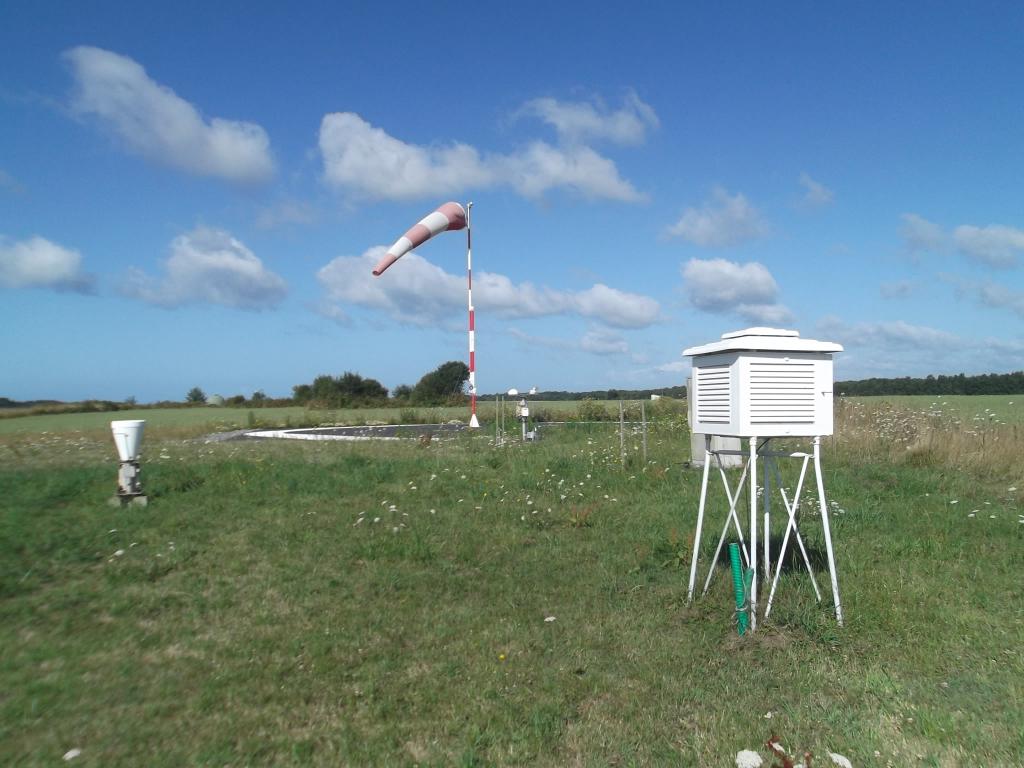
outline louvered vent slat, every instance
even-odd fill
[[[696,388],[697,392],[696,413],[698,421],[706,423],[730,423],[732,406],[731,399],[731,374],[728,366],[708,366],[696,369],[697,384]]]
[[[815,419],[815,373],[813,364],[804,362],[763,362],[751,361],[750,366],[750,382],[749,395],[750,423],[755,424],[783,423],[812,424]]]

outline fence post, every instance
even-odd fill
[[[624,429],[624,412],[623,401],[619,400],[619,415],[620,437],[620,462],[622,467],[625,468],[625,452]]]
[[[645,403],[641,401],[642,436],[642,455],[645,468],[647,464],[647,424],[645,412]]]

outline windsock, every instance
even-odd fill
[[[373,276],[379,276],[402,256],[434,236],[444,231],[464,229],[467,225],[467,215],[462,205],[456,202],[448,202],[425,217],[409,230],[390,247],[384,257],[373,270]]]

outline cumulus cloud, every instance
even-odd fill
[[[702,247],[713,248],[731,247],[767,235],[769,228],[762,216],[741,193],[730,195],[724,188],[716,187],[712,192],[711,198],[700,207],[686,209],[678,221],[667,229],[669,237],[679,237]]]
[[[955,275],[939,275],[943,281],[954,286],[958,295],[972,300],[980,306],[993,309],[1009,309],[1024,319],[1024,293],[1010,288],[1003,284],[992,281],[973,281]]]
[[[1024,253],[1024,230],[1002,225],[991,225],[984,227],[961,225],[954,230],[953,239],[959,251],[969,257],[989,266],[1003,268],[1012,267],[1018,264],[1020,254]]]
[[[574,143],[595,139],[609,141],[620,144],[635,145],[643,142],[648,131],[659,127],[659,121],[652,107],[642,101],[634,91],[628,91],[621,109],[612,111],[599,102],[572,102],[560,101],[553,98],[540,98],[529,101],[522,108],[518,114],[535,117],[552,126],[562,141]]]
[[[326,182],[353,195],[373,199],[404,200],[457,194],[470,190],[508,185],[527,198],[539,198],[551,189],[564,188],[590,198],[601,198],[631,202],[643,199],[641,194],[619,174],[614,162],[585,146],[555,147],[539,140],[514,154],[482,154],[470,145],[458,143],[442,146],[421,146],[404,142],[365,121],[356,113],[326,114],[321,123],[319,142]]]
[[[793,318],[791,311],[777,301],[778,285],[766,267],[758,262],[740,264],[723,259],[690,259],[682,268],[685,292],[691,304],[699,310],[714,313],[733,313],[753,322],[772,325],[790,322]]]
[[[386,250],[376,246],[357,257],[343,256],[334,259],[318,272],[317,279],[324,286],[328,305],[354,305],[382,311],[401,322],[424,326],[435,325],[456,318],[465,308],[465,276],[448,273],[414,253],[408,254],[382,278],[373,277],[370,271]],[[506,318],[538,317],[564,314],[577,315],[619,328],[640,328],[656,323],[660,314],[660,305],[652,298],[597,284],[584,291],[561,291],[524,282],[516,284],[507,276],[495,273],[474,272],[473,295],[477,310]]]
[[[942,251],[948,247],[949,238],[940,226],[914,213],[905,213],[901,215],[902,221],[901,234],[906,250],[913,254]]]
[[[273,173],[274,165],[266,132],[257,124],[219,118],[205,119],[194,106],[167,87],[151,79],[143,67],[131,58],[95,47],[81,46],[66,51],[63,56],[70,65],[75,81],[71,107],[75,113],[93,117],[131,151],[155,161],[193,174],[217,177],[237,182],[253,182],[268,179]]]
[[[11,242],[0,236],[0,287],[15,288],[42,288],[83,293],[91,293],[94,287],[94,278],[82,272],[82,257],[78,251],[66,248],[39,236],[35,236],[23,241]]]
[[[157,279],[136,270],[132,271],[124,288],[126,294],[156,305],[170,308],[193,303],[205,303],[249,310],[261,310],[275,307],[286,295],[286,283],[280,276],[266,269],[261,260],[239,241],[223,230],[201,227],[172,240],[170,254],[164,264],[164,275]]]
[[[806,172],[802,172],[798,179],[799,184],[803,187],[805,191],[802,201],[805,205],[812,207],[818,207],[826,205],[832,202],[834,198],[834,194],[832,190],[812,178]]]

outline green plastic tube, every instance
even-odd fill
[[[740,559],[739,545],[734,542],[729,544],[729,552],[732,576],[734,588],[738,629],[738,633],[741,637],[747,632],[749,618],[745,610],[746,594]]]

